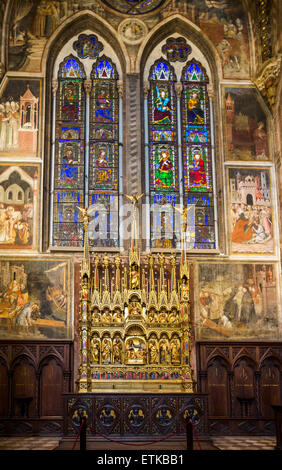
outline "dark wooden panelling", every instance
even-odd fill
[[[1,361],[0,359],[0,417],[5,417],[9,408],[9,380],[7,367],[2,359]]]
[[[209,398],[208,402],[209,404],[209,414],[213,416],[222,416],[224,417],[228,415],[228,396],[229,392],[228,381],[228,372],[226,363],[220,358],[216,358],[209,363],[207,374],[207,390]]]
[[[272,359],[266,359],[263,363],[260,369],[260,394],[261,412],[263,416],[274,419],[274,413],[271,405],[280,405],[281,389],[281,382],[280,378],[281,374],[281,367],[279,367],[279,363]]]
[[[63,373],[62,368],[55,359],[49,359],[43,367],[41,371],[40,381],[41,401],[41,416],[58,416],[62,415],[62,403],[63,381]]]
[[[28,416],[33,418],[36,414],[36,382],[35,369],[25,358],[20,360],[14,368],[12,376],[13,376],[12,384],[13,396],[12,394],[13,404],[13,416],[21,417],[25,415],[21,410],[20,401],[30,398],[30,403],[28,409]]]
[[[282,403],[282,343],[222,343],[201,342],[197,344],[198,384],[198,391],[209,393],[209,427],[211,435],[242,435],[246,434],[263,435],[271,435],[275,433],[272,410],[271,405]]]
[[[73,391],[73,345],[71,341],[49,342],[36,343],[35,341],[25,342],[8,341],[10,342],[0,342],[0,435],[58,435],[63,433],[63,408],[62,393],[68,393]]]

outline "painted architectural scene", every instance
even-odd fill
[[[277,299],[275,265],[267,264],[211,264],[206,263],[198,265],[199,292],[197,300],[198,307],[196,315],[197,332],[198,340],[256,340],[256,341],[281,339],[281,333],[279,329],[279,316]]]
[[[235,253],[274,254],[274,241],[273,218],[271,186],[270,173],[269,169],[248,168],[236,167],[229,167],[227,170],[228,176],[229,204],[229,224],[231,252]]]
[[[9,154],[30,157],[38,156],[39,146],[40,98],[41,88],[41,81],[38,79],[30,79],[10,79],[2,93],[0,100],[0,156]]]
[[[0,164],[0,250],[5,249],[21,250],[30,249],[37,249],[39,238],[39,173],[40,169],[39,165],[15,165],[9,166],[4,164]]]
[[[0,339],[8,338],[21,339],[70,339],[69,296],[69,263],[66,258],[53,261],[37,260],[19,259],[15,260],[1,258],[0,265]]]
[[[248,161],[252,160],[261,161],[265,161],[270,160],[267,130],[267,124],[266,115],[259,102],[257,93],[254,88],[241,88],[225,88],[225,143],[226,147],[225,156],[225,160],[240,160]]]

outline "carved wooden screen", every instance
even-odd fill
[[[47,364],[43,366],[40,379],[41,380],[40,387],[41,394],[40,398],[41,404],[41,416],[60,416],[62,412],[62,403],[63,381],[63,374],[62,367],[60,367],[54,359],[50,359]]]

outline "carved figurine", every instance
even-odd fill
[[[111,362],[111,344],[109,339],[105,338],[102,343],[101,351],[102,353],[102,362],[103,364],[107,364]]]
[[[150,364],[154,363],[158,363],[158,358],[159,354],[158,347],[156,340],[152,339],[149,343],[148,349],[149,351],[149,362]]]

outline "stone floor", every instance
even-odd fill
[[[194,442],[194,450],[274,450],[276,443],[276,437],[260,437],[244,436],[239,437],[224,436],[222,437],[212,437],[210,441],[206,440],[201,440]],[[60,450],[73,450],[74,442],[70,441],[59,447],[61,439],[57,438],[25,437],[0,437],[0,450],[53,450],[57,448]],[[132,443],[132,445],[126,445],[108,441],[106,442],[90,442],[88,448],[98,450],[116,450],[118,449],[127,450],[186,450],[186,441],[172,442],[165,441],[160,444],[148,444],[133,446],[141,443]],[[79,450],[79,442],[75,445],[75,450]]]

